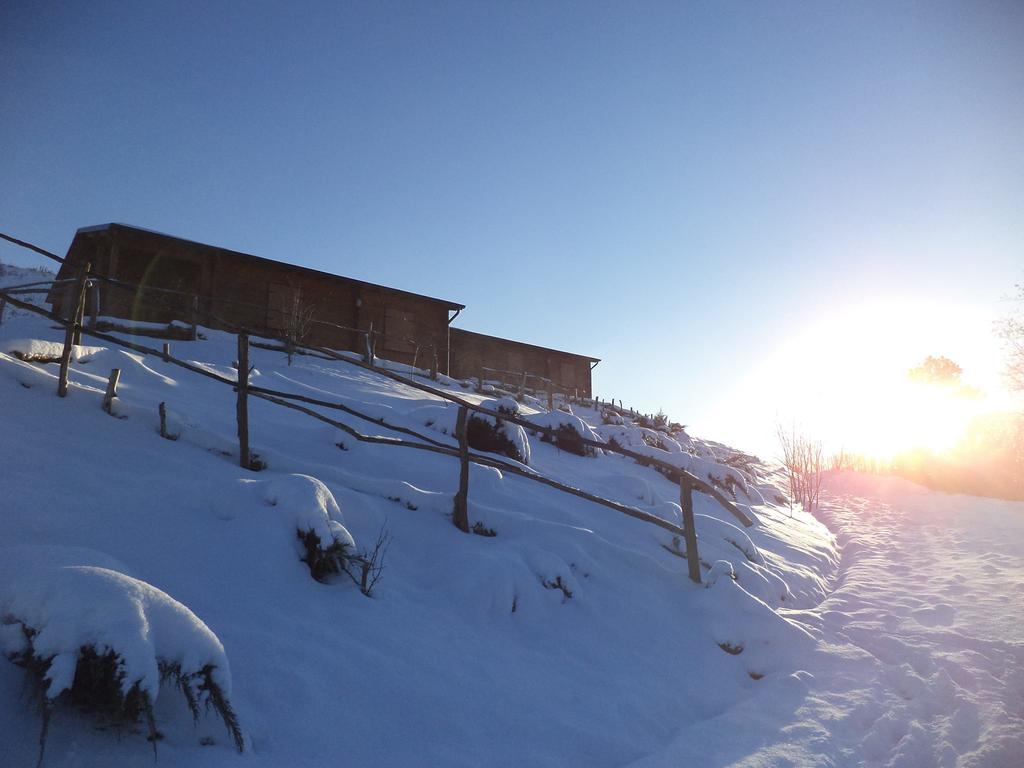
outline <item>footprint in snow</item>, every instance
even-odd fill
[[[922,625],[931,627],[938,626],[947,626],[953,623],[956,615],[956,611],[951,605],[945,604],[936,605],[922,608],[912,611],[911,614],[918,623]]]

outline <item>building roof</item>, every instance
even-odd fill
[[[110,223],[79,228],[76,232],[75,241],[80,236],[105,231],[123,230],[135,234],[175,242],[226,253],[263,263],[286,266],[290,268],[317,278],[339,279],[366,287],[439,303],[451,309],[460,310],[466,308],[463,304],[420,294],[321,271],[306,267],[194,241],[134,226],[117,223]],[[74,246],[74,240],[69,250],[69,255]]]
[[[544,352],[551,352],[563,355],[580,358],[594,363],[601,362],[599,358],[589,356],[576,353],[567,352],[547,347],[489,335],[467,330],[462,328],[452,327],[452,331],[476,337],[482,340],[487,340],[501,342],[530,348]]]

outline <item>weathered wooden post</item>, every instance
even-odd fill
[[[243,332],[238,334],[238,352],[237,391],[236,412],[239,443],[239,461],[241,468],[251,469],[251,456],[249,446],[249,435],[247,405],[247,400],[249,377],[249,364],[248,360],[249,342],[247,333]]]
[[[80,290],[79,298],[76,309],[73,345],[77,346],[81,344],[81,336],[84,325],[84,320],[89,282],[86,275],[86,281],[81,285]]]
[[[699,557],[693,509],[692,486],[685,474],[680,474],[680,505],[682,509],[682,513],[689,577],[695,583],[701,583],[700,561]]]
[[[547,395],[547,400],[548,408],[549,412],[554,410],[553,385],[549,385]]]
[[[79,320],[84,307],[87,278],[91,265],[87,262],[80,272],[76,291],[77,302],[70,315],[69,323],[66,328],[64,346],[61,358],[58,385],[58,397],[66,397],[68,386],[68,378],[71,355],[76,342],[76,327],[80,332]]]
[[[97,326],[100,307],[100,286],[96,279],[91,282],[91,294],[90,329],[95,330]]]
[[[456,435],[459,442],[460,473],[459,488],[454,500],[453,519],[454,525],[464,532],[469,533],[468,510],[469,453],[468,436],[468,408],[461,406],[458,413],[456,428]]]
[[[192,341],[196,341],[198,338],[197,322],[198,323],[198,295],[192,295],[190,309],[190,337]]]
[[[165,362],[169,362],[171,355],[171,346],[169,342],[164,342],[162,350],[162,357]]]
[[[430,370],[430,376],[431,380],[436,381],[438,380],[438,371],[439,365],[438,360],[438,356],[435,348],[432,356],[432,360]]]
[[[371,366],[374,366],[375,350],[375,345],[373,323],[372,320],[369,325],[369,330],[365,334],[365,349],[364,361]]]
[[[110,370],[111,371],[103,401],[102,409],[106,412],[112,415],[112,401],[116,396],[116,391],[121,371],[118,367]]]
[[[167,431],[166,416],[166,403],[162,401],[158,405],[159,419],[159,433],[162,438],[167,439],[172,439]]]

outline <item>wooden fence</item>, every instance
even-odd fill
[[[695,582],[701,582],[700,564],[694,519],[692,494],[696,490],[710,496],[745,526],[753,525],[753,520],[710,484],[686,471],[655,458],[615,445],[580,437],[583,445],[629,457],[678,479],[683,527],[644,511],[547,477],[523,465],[469,451],[467,424],[472,412],[520,425],[529,432],[555,438],[558,430],[537,425],[522,418],[497,412],[375,365],[372,355],[362,361],[326,348],[295,345],[296,350],[304,354],[365,369],[458,406],[456,448],[416,430],[367,415],[341,403],[250,385],[249,380],[248,352],[250,343],[246,329],[236,329],[238,338],[238,377],[235,381],[173,356],[167,343],[161,351],[84,326],[85,294],[90,278],[87,264],[76,280],[77,300],[74,317],[66,319],[14,296],[18,288],[0,289],[0,301],[50,319],[66,328],[58,385],[58,396],[66,396],[72,350],[83,334],[138,352],[159,357],[166,362],[232,387],[237,393],[236,406],[239,446],[239,463],[244,469],[255,469],[249,445],[248,398],[252,396],[298,411],[339,429],[358,441],[437,453],[457,458],[460,463],[459,488],[453,500],[453,523],[463,532],[472,531],[468,513],[469,463],[487,466],[543,484],[669,531],[685,540],[689,577]],[[416,440],[363,433],[351,426],[312,409],[310,405],[339,411]],[[107,411],[115,394],[120,370],[113,369],[102,407]]]

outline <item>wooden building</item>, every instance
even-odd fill
[[[393,361],[438,369],[458,378],[477,378],[485,368],[485,377],[519,385],[525,373],[529,387],[592,396],[591,370],[599,359],[449,327],[464,305],[119,224],[108,224],[78,229],[57,277],[60,282],[47,298],[56,312],[66,317],[73,311],[74,278],[85,263],[91,263],[91,273],[101,277],[87,295],[87,313],[93,316],[119,318],[135,323],[168,323],[176,321],[229,331],[244,329],[253,334],[319,346],[364,352],[367,335],[372,329],[376,355]]]
[[[456,328],[450,328],[450,375],[456,378],[473,378],[496,379],[511,385],[523,384],[532,389],[547,389],[550,383],[556,391],[592,397],[592,370],[600,360],[592,357],[557,350]]]
[[[89,295],[89,313],[141,322],[167,323],[176,320],[229,331],[243,328],[252,333],[282,339],[293,335],[300,343],[364,352],[366,333],[373,329],[377,356],[429,369],[436,358],[441,371],[447,368],[449,323],[464,305],[119,224],[108,224],[80,229],[73,240],[57,279],[73,278],[82,265],[89,261],[93,273],[113,280],[96,281],[96,290]],[[49,300],[57,313],[69,315],[70,285],[52,291]]]

